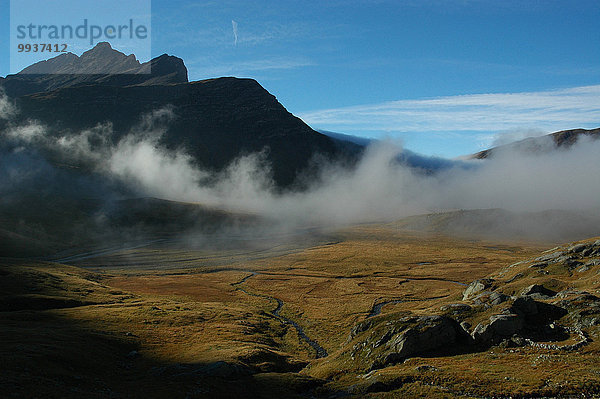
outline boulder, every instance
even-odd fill
[[[578,253],[583,251],[589,247],[588,245],[584,244],[578,244],[568,248],[567,251],[571,253]]]
[[[567,312],[565,309],[555,304],[551,304],[543,302],[536,301],[530,296],[516,298],[510,309],[511,312],[521,315],[525,318],[526,326],[531,329],[537,329],[541,326],[558,319],[564,316]]]
[[[508,300],[509,298],[508,296],[502,293],[494,292],[492,292],[489,297],[490,304],[495,305],[501,304],[502,303]]]
[[[516,314],[500,314],[491,316],[487,323],[481,323],[476,326],[472,334],[473,339],[477,342],[484,343],[491,343],[500,341],[505,338],[510,337],[523,328],[524,322],[523,316]]]
[[[564,255],[564,253],[560,251],[556,251],[549,254],[544,255],[534,259],[537,261],[544,262],[553,261],[557,258],[558,258]]]
[[[485,290],[489,288],[493,285],[494,281],[493,279],[478,279],[469,284],[469,286],[464,290],[463,295],[463,300],[467,300],[475,296]]]
[[[502,293],[485,291],[480,294],[474,297],[472,300],[475,305],[483,305],[492,306],[500,304],[508,300],[509,298],[508,296]]]
[[[402,361],[407,358],[437,349],[445,348],[453,344],[457,341],[460,328],[456,321],[450,318],[436,315],[437,316],[425,316],[417,318],[414,325],[391,337],[386,337],[387,342],[384,350],[371,368],[372,370]]]
[[[554,297],[556,294],[556,292],[547,288],[542,285],[538,284],[534,284],[527,287],[522,291],[520,295],[522,296],[526,296],[536,294],[540,294],[541,296],[550,297]]]
[[[519,314],[526,316],[530,316],[538,314],[538,303],[533,298],[525,296],[526,297],[520,297],[516,299],[510,309],[512,313]]]

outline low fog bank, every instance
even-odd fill
[[[440,160],[444,166],[433,173],[408,162],[401,145],[390,141],[373,143],[367,147],[361,159],[354,166],[342,165],[317,157],[313,163],[319,177],[301,181],[303,189],[279,191],[273,183],[268,165],[262,153],[240,157],[221,172],[201,170],[184,148],[168,149],[161,145],[161,138],[174,115],[171,109],[164,108],[144,116],[136,127],[114,143],[111,123],[105,123],[84,131],[52,131],[35,121],[17,125],[14,116],[18,112],[10,102],[0,96],[1,157],[0,162],[0,188],[3,229],[29,223],[30,230],[47,228],[13,214],[46,205],[43,200],[24,209],[22,198],[37,199],[49,198],[78,199],[71,212],[80,213],[82,200],[100,203],[91,214],[94,220],[105,220],[107,205],[129,198],[148,197],[198,204],[232,213],[270,221],[275,230],[269,230],[264,226],[251,234],[278,234],[308,227],[328,228],[363,222],[392,221],[413,215],[461,209],[502,209],[512,213],[533,213],[554,210],[553,217],[509,218],[503,213],[488,212],[484,223],[492,232],[496,226],[512,234],[507,226],[517,223],[520,234],[540,238],[556,231],[573,232],[573,224],[582,226],[582,220],[594,220],[600,208],[600,140],[581,139],[567,150],[557,149],[549,142],[547,151],[532,153],[516,150],[496,152],[491,159],[467,161]],[[600,235],[600,224],[593,222],[573,234]],[[131,213],[123,224],[138,222]],[[62,217],[72,218],[74,214],[64,211]]]

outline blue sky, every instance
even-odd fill
[[[369,137],[389,137],[401,139],[407,148],[418,152],[452,157],[480,150],[498,141],[577,127],[600,127],[600,5],[598,1],[457,0],[237,1],[154,0],[152,4],[152,55],[167,53],[184,58],[192,80],[221,76],[250,77],[256,79],[280,100],[287,109],[316,128]],[[8,0],[0,0],[1,46],[0,76],[9,73],[8,50]]]

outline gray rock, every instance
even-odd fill
[[[472,300],[475,305],[481,305],[492,306],[500,304],[508,300],[509,298],[508,296],[502,293],[486,291],[478,295],[474,298]]]
[[[520,297],[516,299],[511,307],[510,311],[513,313],[525,315],[530,316],[538,314],[538,304],[533,298],[525,296],[527,297]]]
[[[463,295],[463,300],[467,300],[473,297],[492,286],[495,280],[491,279],[479,279],[474,281],[464,290]]]
[[[590,247],[586,244],[578,244],[568,248],[567,251],[571,253],[579,253]]]
[[[472,334],[473,339],[477,342],[486,343],[490,343],[499,341],[516,333],[523,328],[524,322],[523,316],[516,314],[498,314],[490,317],[489,322],[485,323],[481,323],[476,326]]]
[[[559,263],[566,262],[575,261],[577,258],[571,255],[563,255],[552,260],[551,263]]]
[[[560,251],[557,251],[552,253],[541,256],[537,258],[535,258],[536,261],[545,262],[553,260],[559,257],[564,254],[564,253]]]
[[[470,330],[472,326],[469,322],[464,321],[460,323],[460,327],[466,332],[469,333]]]
[[[574,269],[582,265],[583,265],[583,263],[577,260],[570,259],[566,261],[565,260],[565,265],[570,269]]]
[[[543,296],[550,297],[556,296],[556,292],[546,288],[542,285],[538,284],[534,284],[529,286],[522,291],[520,295],[525,296],[535,294],[539,294]]]
[[[589,294],[588,292],[574,289],[567,289],[562,291],[561,291],[556,295],[560,298],[564,298],[570,296],[578,295],[582,295]]]
[[[359,334],[367,330],[372,326],[372,322],[370,321],[364,321],[362,322],[357,324],[352,328],[348,338],[347,340],[348,342],[350,341]]]
[[[591,267],[598,266],[600,265],[600,259],[594,259],[585,263],[586,268],[587,267]]]
[[[457,339],[459,326],[453,319],[442,316],[424,316],[418,318],[416,324],[391,338],[387,344],[388,348],[373,365],[372,369],[384,367],[389,364],[397,363],[412,356],[437,349],[446,347],[455,343]]]
[[[498,305],[508,300],[509,298],[508,296],[502,293],[494,292],[492,292],[489,297],[489,300],[492,305]]]

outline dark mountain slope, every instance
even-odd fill
[[[221,170],[241,155],[265,151],[265,157],[272,169],[273,178],[277,187],[290,187],[316,156],[322,156],[329,159],[350,158],[358,153],[358,146],[349,146],[316,132],[284,108],[277,99],[252,79],[222,78],[188,82],[186,68],[179,58],[163,55],[141,65],[136,59],[112,49],[108,43],[101,43],[79,57],[72,54],[66,54],[35,64],[16,75],[11,75],[0,81],[0,85],[18,106],[20,122],[37,119],[50,129],[49,135],[67,135],[108,122],[113,125],[113,133],[109,140],[114,143],[140,123],[144,115],[163,108],[171,109],[175,117],[168,122],[162,142],[167,148],[182,150],[191,156],[199,166],[211,170]],[[103,70],[106,74],[86,74],[74,73],[82,70],[96,71]]]
[[[171,148],[182,148],[195,159],[200,166],[210,169],[221,169],[240,155],[267,150],[266,158],[271,163],[275,182],[281,186],[290,186],[301,170],[307,167],[311,158],[317,154],[332,156],[339,155],[340,150],[331,139],[314,131],[300,120],[291,114],[269,93],[253,79],[221,78],[182,84],[120,87],[100,86],[73,87],[21,97],[17,102],[22,118],[39,120],[50,127],[55,134],[64,134],[67,129],[73,132],[95,126],[100,123],[111,122],[114,130],[113,142],[117,140],[139,122],[144,114],[172,105],[175,117],[169,124],[162,143]]]

